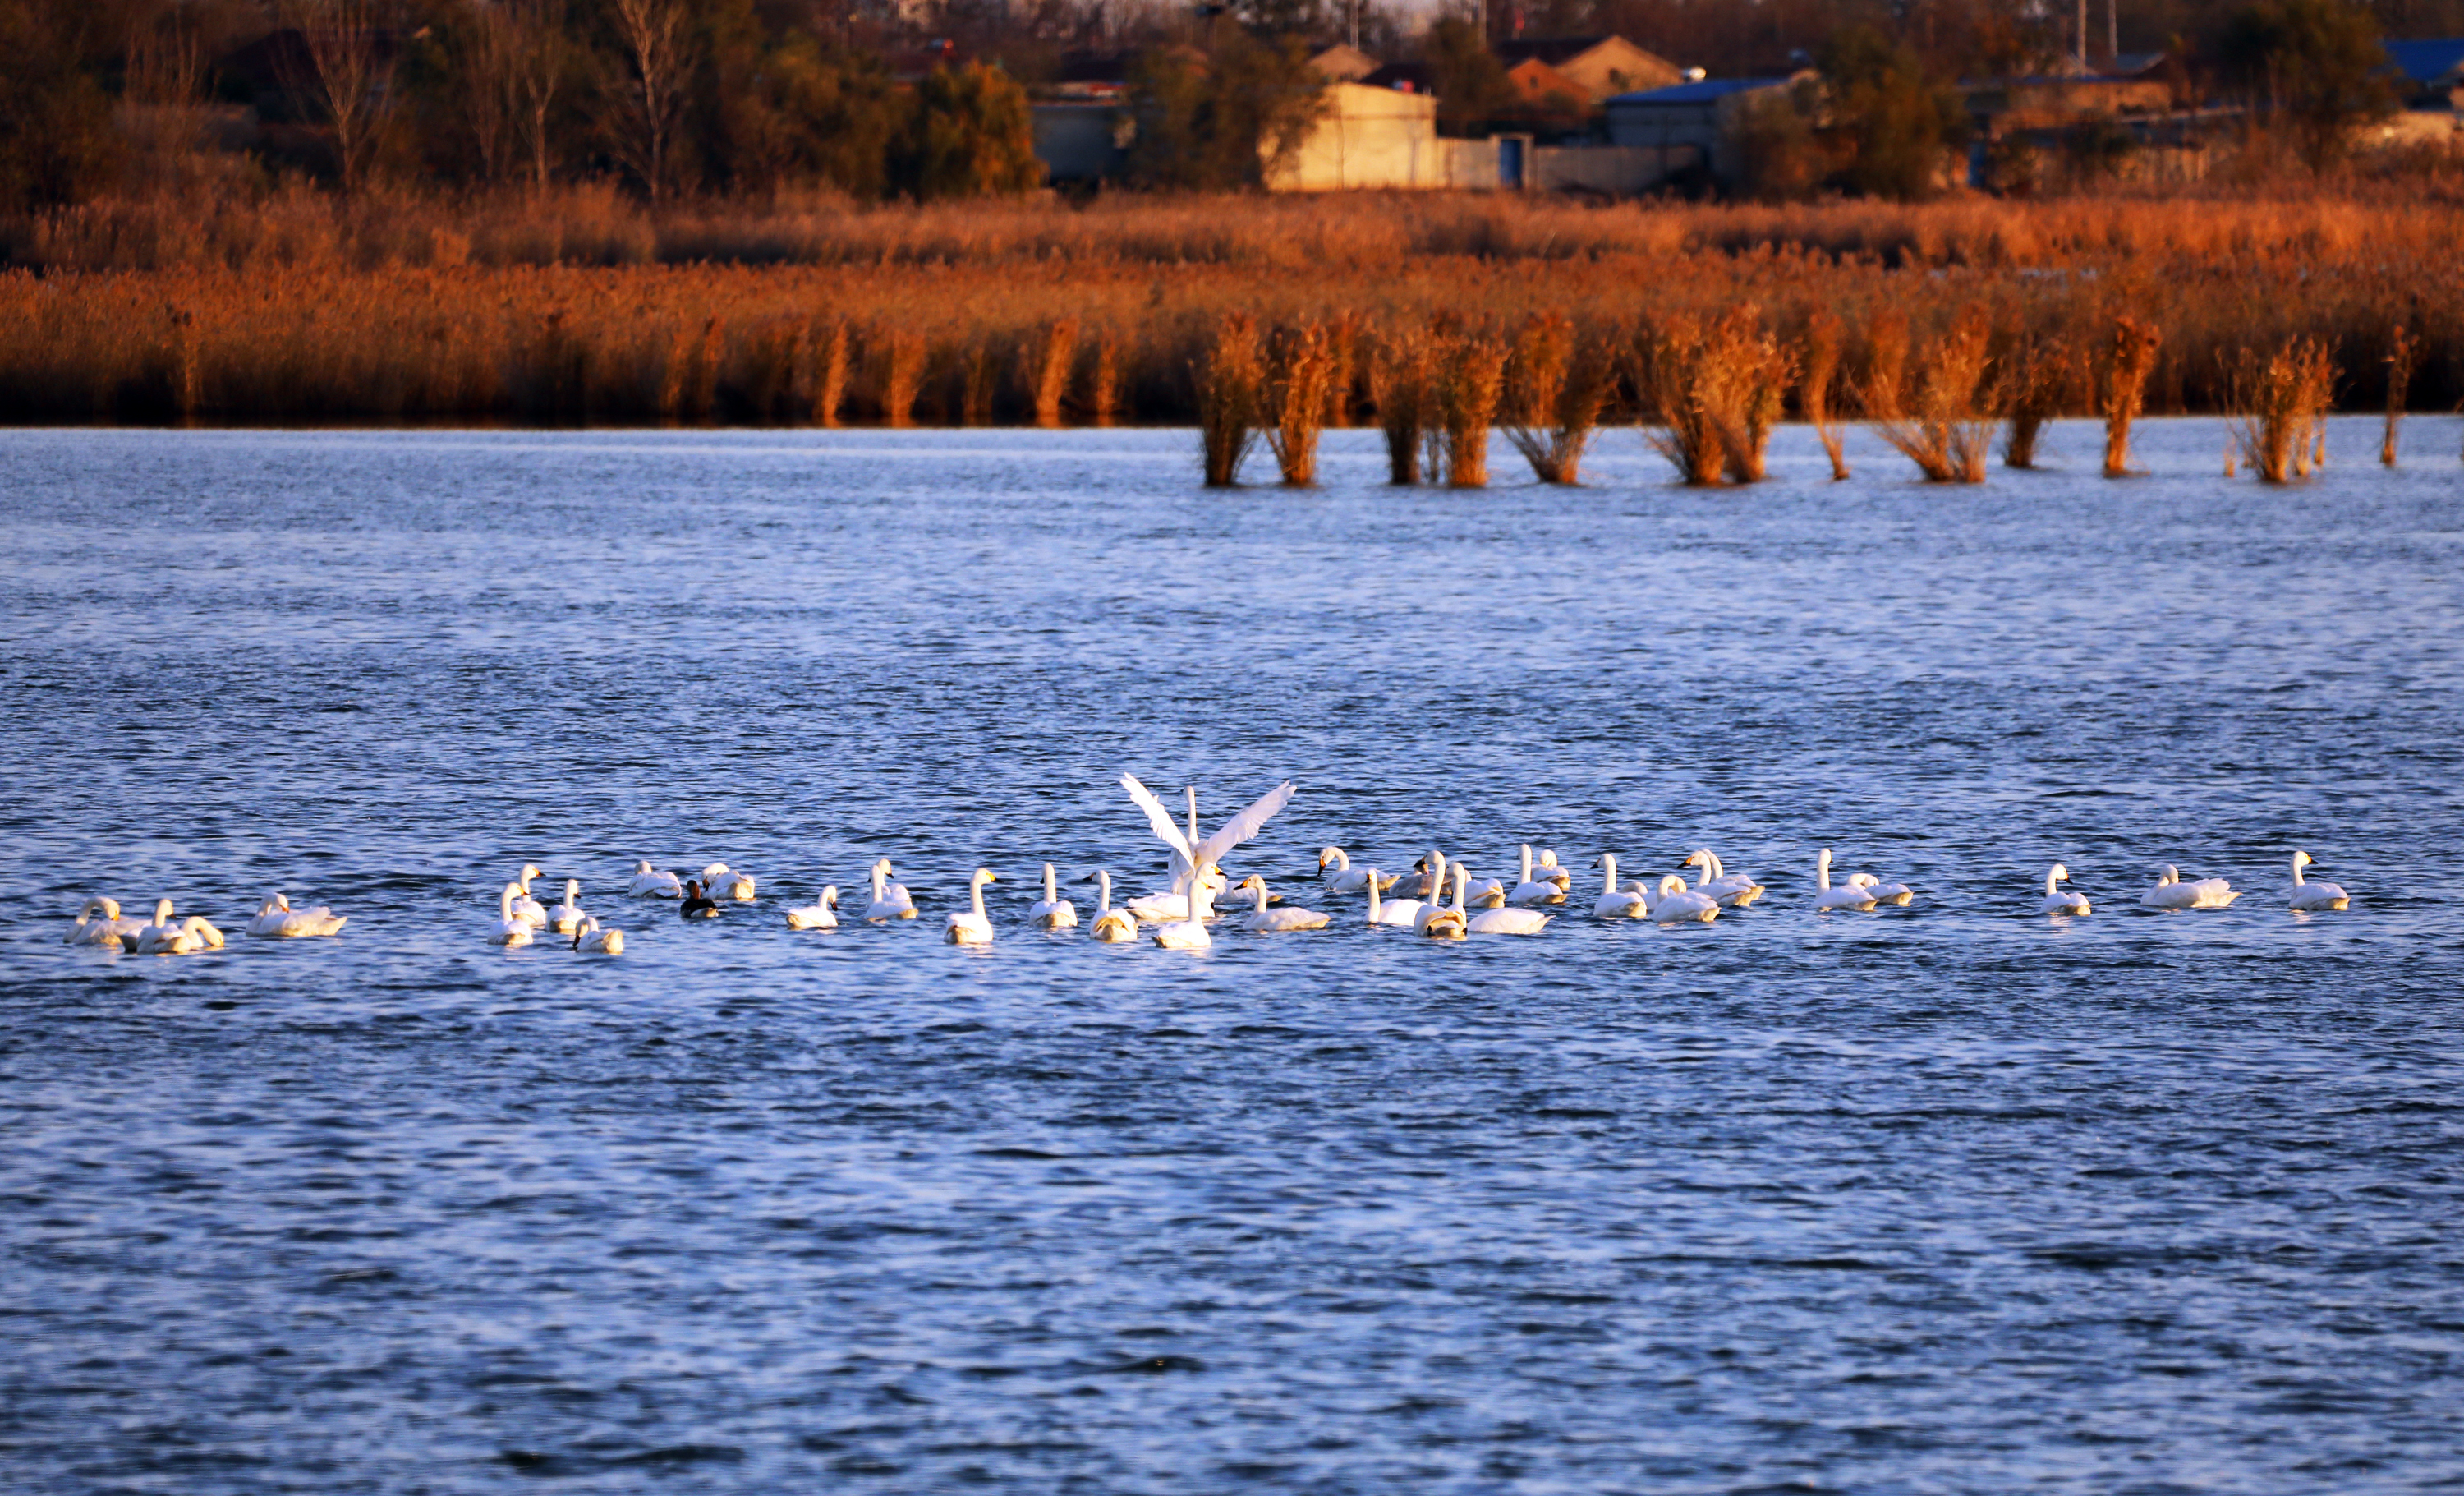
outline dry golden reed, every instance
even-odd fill
[[[1420,481],[1422,442],[1431,425],[1431,343],[1423,328],[1409,326],[1382,331],[1374,343],[1371,366],[1372,396],[1389,456],[1390,483],[1410,486]]]
[[[2399,427],[2405,411],[2407,395],[2418,350],[2409,327],[2398,322],[2391,331],[2388,353],[2384,361],[2387,369],[2385,420],[2381,456],[2382,465],[2391,469],[2397,467]]]
[[[2145,389],[2164,335],[2156,326],[2127,315],[2115,319],[2107,341],[2100,384],[2100,412],[2104,420],[2106,432],[2102,471],[2107,478],[2128,475],[2130,426],[2144,408]]]
[[[1266,374],[1256,319],[1236,311],[1218,319],[1195,381],[1205,485],[1225,488],[1237,483],[1240,467],[1254,444]]]
[[[2292,341],[2261,363],[2255,356],[2246,359],[2234,381],[2241,393],[2233,419],[2234,434],[2243,456],[2263,482],[2281,485],[2307,477],[2323,459],[2323,416],[2332,402],[2335,367],[2330,350],[2316,339],[2302,338]]]
[[[1067,394],[1078,344],[1078,325],[1074,319],[1061,319],[1047,324],[1030,345],[1028,382],[1033,393],[1034,422],[1039,428],[1057,429],[1063,425],[1063,406]]]
[[[1834,481],[1843,481],[1852,474],[1844,456],[1843,430],[1831,403],[1844,350],[1844,329],[1838,316],[1826,308],[1818,308],[1808,316],[1800,341],[1799,402],[1804,418],[1815,432],[1829,461]]]
[[[1265,432],[1286,486],[1302,487],[1314,484],[1320,434],[1324,426],[1334,360],[1328,329],[1313,322],[1297,330],[1287,329],[1277,335],[1270,385],[1271,422]]]
[[[1504,430],[1542,483],[1572,485],[1578,482],[1581,459],[1595,429],[1614,377],[1614,365],[1601,347],[1580,341],[1571,319],[1558,311],[1535,314],[1519,332],[1508,363]]]
[[[1991,329],[1981,317],[1971,315],[1942,332],[1929,348],[1905,415],[1876,422],[1876,432],[1911,460],[1927,482],[1976,484],[1985,480],[1995,422],[1990,413]]]

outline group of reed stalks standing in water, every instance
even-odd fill
[[[2092,340],[1997,326],[1981,311],[1955,319],[1919,343],[1904,318],[1878,318],[1855,335],[1837,315],[1816,309],[1783,333],[1749,303],[1713,317],[1676,315],[1637,332],[1584,333],[1564,313],[1538,312],[1506,334],[1441,316],[1426,323],[1375,328],[1352,316],[1269,327],[1238,312],[1217,320],[1194,373],[1206,484],[1232,486],[1262,435],[1287,486],[1313,484],[1321,431],[1369,412],[1383,431],[1394,484],[1486,485],[1490,430],[1500,429],[1540,482],[1574,485],[1589,443],[1614,412],[1629,413],[1685,484],[1705,487],[1763,481],[1771,432],[1793,405],[1821,442],[1835,480],[1851,476],[1842,438],[1847,422],[1863,421],[1932,483],[1983,483],[1997,444],[2006,466],[2031,469],[2047,422],[2081,410],[2103,420],[2105,475],[2131,473],[2130,439],[2162,342],[2162,328],[2144,318],[2118,314]],[[2298,336],[2264,353],[2245,351],[2221,374],[2231,421],[2224,474],[2244,466],[2271,485],[2302,480],[2326,461],[2324,419],[2334,401],[2339,371],[2330,346],[2318,337]],[[2389,339],[2383,463],[2392,466],[2418,341],[2400,324]]]

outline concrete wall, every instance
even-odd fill
[[[1266,186],[1276,191],[1320,191],[1380,188],[1493,188],[1499,186],[1495,142],[1441,140],[1436,133],[1434,97],[1353,84],[1335,84],[1327,89],[1327,111],[1298,149],[1267,177]]]
[[[1660,187],[1675,174],[1700,163],[1700,153],[1691,145],[1653,146],[1588,146],[1535,147],[1530,154],[1531,169],[1526,186],[1534,190],[1574,190],[1612,196],[1634,196]]]

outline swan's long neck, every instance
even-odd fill
[[[1366,884],[1368,894],[1368,922],[1374,925],[1379,922],[1381,908],[1381,898],[1379,887],[1379,875],[1374,868],[1369,870]]]
[[[1466,912],[1466,898],[1469,876],[1467,869],[1463,865],[1458,863],[1453,866],[1453,876],[1454,909],[1459,914]]]
[[[2057,893],[2057,874],[2055,869],[2049,869],[2045,879],[2045,893],[2049,899]]]
[[[1199,843],[1198,814],[1194,785],[1185,786],[1187,808],[1187,836],[1190,845],[1194,849]]]
[[[1213,913],[1211,891],[1207,887],[1201,870],[1194,869],[1188,899],[1189,913],[1193,920],[1201,920]]]
[[[1532,858],[1531,849],[1529,844],[1521,844],[1520,848],[1520,873],[1519,884],[1528,886],[1532,880]]]
[[[883,901],[885,891],[885,867],[877,862],[870,869],[871,892],[871,900],[876,903]]]
[[[985,921],[987,917],[982,892],[984,881],[980,872],[971,879],[972,913],[975,919],[979,922]]]
[[[167,927],[174,908],[173,900],[167,899],[161,899],[156,907],[153,922],[157,927]]]
[[[1108,870],[1098,870],[1099,905],[1098,915],[1099,919],[1111,912],[1110,894],[1111,883]]]
[[[507,923],[511,921],[513,912],[512,908],[515,895],[515,888],[509,885],[500,895],[500,918]]]
[[[1259,915],[1263,915],[1267,912],[1268,891],[1261,881],[1254,888],[1255,911]]]
[[[1604,853],[1601,860],[1604,873],[1604,894],[1617,892],[1617,864],[1613,854]]]
[[[1725,878],[1725,865],[1716,853],[1706,850],[1705,854],[1708,860],[1708,865],[1705,871],[1704,882],[1715,882]]]
[[[2292,886],[2298,890],[2305,886],[2303,869],[2306,859],[2298,850],[2292,858]]]
[[[1057,895],[1055,882],[1055,872],[1052,865],[1048,863],[1044,866],[1044,878],[1045,899],[1047,904],[1057,902]]]
[[[1444,892],[1446,873],[1448,863],[1443,853],[1433,848],[1429,854],[1431,878],[1428,902],[1435,904],[1441,902]]]
[[[1817,891],[1828,891],[1831,887],[1829,872],[1832,861],[1832,852],[1827,848],[1820,850],[1817,859]]]

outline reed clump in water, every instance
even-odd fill
[[[2409,324],[2397,323],[2392,330],[2387,359],[2387,400],[2381,457],[2383,466],[2392,469],[2398,465],[2398,444],[2399,427],[2405,411],[2407,395],[2418,350]]]
[[[905,325],[876,326],[866,341],[872,347],[877,367],[878,403],[884,426],[901,429],[915,425],[915,408],[921,395],[927,363],[928,343],[921,333]]]
[[[1904,415],[1875,423],[1877,433],[1910,459],[1928,482],[1975,484],[1985,481],[1995,421],[1990,410],[1991,330],[1981,315],[1969,315],[1945,331],[1931,349]]]
[[[1391,327],[1380,332],[1374,342],[1370,365],[1372,396],[1389,457],[1391,484],[1415,485],[1420,481],[1422,443],[1433,423],[1431,380],[1432,343],[1425,331],[1417,327]]]
[[[1089,423],[1097,428],[1110,428],[1117,419],[1120,403],[1121,340],[1118,332],[1109,326],[1098,332],[1090,366],[1087,403]]]
[[[1075,319],[1060,319],[1046,324],[1030,343],[1027,375],[1032,396],[1035,425],[1044,429],[1057,429],[1063,425],[1063,407],[1067,395],[1078,348],[1079,329]]]
[[[1504,340],[1477,331],[1459,331],[1439,336],[1431,367],[1433,475],[1451,488],[1474,488],[1487,485],[1487,444],[1503,394],[1508,348]]]
[[[2331,351],[2319,340],[2305,337],[2294,339],[2263,362],[2246,355],[2233,380],[2238,394],[2233,427],[2241,453],[2262,482],[2281,485],[2308,477],[2318,463],[2323,445],[2323,416],[2332,402],[2336,370]]]
[[[1744,304],[1706,323],[1683,315],[1666,321],[1647,339],[1639,385],[1649,391],[1661,423],[1648,438],[1689,486],[1758,482],[1765,477],[1769,434],[1782,411],[1792,366],[1776,337],[1762,325],[1758,308]]]
[[[2005,466],[2025,471],[2035,468],[2038,444],[2044,426],[2060,414],[2074,382],[2074,363],[2068,344],[2057,335],[2024,331],[2014,338],[2003,361],[1998,402],[2006,413],[2007,426],[2003,451]]]
[[[1845,328],[1840,319],[1827,308],[1819,308],[1809,314],[1800,341],[1799,402],[1804,417],[1815,431],[1829,461],[1834,481],[1843,481],[1852,474],[1844,457],[1843,428],[1831,402],[1841,367]]]
[[[847,322],[833,319],[818,335],[815,345],[811,416],[815,425],[825,428],[837,428],[844,410],[849,379],[851,340]]]
[[[1258,323],[1245,313],[1223,314],[1214,324],[1203,359],[1196,372],[1196,395],[1206,486],[1228,487],[1236,484],[1239,469],[1255,442],[1266,376]]]
[[[2131,425],[2144,407],[2146,386],[2164,338],[2160,329],[2152,324],[2125,315],[2116,319],[2106,341],[2099,382],[2100,407],[2106,431],[2102,473],[2109,478],[2129,475],[2129,441]]]
[[[1580,464],[1609,393],[1615,369],[1602,349],[1580,339],[1571,319],[1561,313],[1548,311],[1529,319],[1516,339],[1507,366],[1505,431],[1541,482],[1570,486],[1578,482]]]
[[[1315,483],[1318,450],[1335,362],[1329,329],[1314,321],[1297,329],[1287,329],[1277,337],[1270,392],[1273,418],[1265,432],[1286,486],[1302,487]]]

